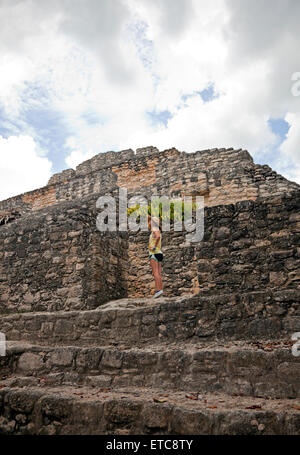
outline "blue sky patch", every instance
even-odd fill
[[[163,124],[166,128],[168,125],[168,121],[174,116],[167,110],[157,112],[154,110],[152,111],[146,111],[147,116],[150,118],[152,125]]]
[[[153,69],[153,63],[155,60],[155,52],[154,45],[153,41],[147,38],[147,30],[149,26],[145,21],[139,20],[134,22],[127,25],[127,31],[131,36],[137,51],[138,56],[143,65],[151,75],[152,80],[154,88],[157,88],[160,82],[160,77]]]
[[[290,125],[282,118],[274,118],[270,117],[268,120],[268,125],[272,132],[276,135],[278,140],[274,146],[270,146],[269,150],[264,149],[260,155],[255,158],[255,163],[260,164],[267,164],[274,170],[279,173],[287,174],[291,170],[292,170],[294,165],[292,159],[287,156],[284,157],[284,165],[283,162],[283,158],[279,149],[281,144],[287,139],[287,135],[290,128]],[[282,171],[278,171],[279,168]]]
[[[23,132],[21,127],[18,123],[7,118],[4,108],[0,106],[0,134],[3,138],[7,139],[8,137],[13,135],[16,136],[20,135]]]
[[[108,118],[104,116],[100,116],[97,112],[88,111],[90,112],[83,113],[80,117],[89,125],[92,126],[99,125],[103,125],[107,122]]]
[[[71,134],[66,125],[61,114],[49,108],[41,109],[30,108],[24,112],[24,120],[36,133],[34,138],[39,145],[41,149],[47,151],[47,157],[53,162],[53,172],[60,172],[61,170],[66,168],[65,160],[66,152],[64,145],[66,140]]]
[[[215,91],[214,85],[212,84],[205,89],[200,92],[200,95],[203,101],[206,102],[212,101],[214,99],[218,98],[219,96]]]
[[[53,172],[59,172],[66,168],[65,159],[67,151],[64,145],[67,138],[71,135],[65,123],[61,114],[49,108],[32,108],[24,109],[19,119],[14,122],[8,119],[3,109],[0,108],[0,135],[6,139],[11,136],[27,135],[32,136],[35,141],[38,145],[43,156],[47,156],[53,164]]]
[[[25,82],[26,87],[22,94],[22,101],[20,114],[17,118],[13,120],[8,117],[4,109],[0,107],[0,134],[7,139],[10,136],[28,135],[32,137],[39,147],[39,154],[48,158],[53,163],[52,170],[53,174],[66,168],[65,158],[68,151],[64,145],[67,138],[72,134],[65,121],[62,113],[52,108],[49,90],[41,85]]]
[[[280,137],[282,143],[286,138],[290,127],[290,125],[283,119],[285,118],[271,118],[267,121],[273,133]]]
[[[212,84],[205,89],[201,91],[193,91],[193,92],[189,94],[185,94],[181,96],[181,98],[184,102],[189,98],[197,96],[200,96],[205,103],[208,102],[212,101],[212,100],[217,98],[220,96],[215,92],[214,85]]]

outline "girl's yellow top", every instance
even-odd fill
[[[158,231],[152,231],[149,238],[149,244],[148,246],[149,254],[155,254],[162,253],[161,248],[161,242],[162,236],[160,232]],[[153,251],[158,235],[160,235],[159,241],[154,251]]]

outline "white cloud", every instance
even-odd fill
[[[270,117],[286,117],[292,126],[287,140],[278,151],[279,156],[275,164],[286,176],[290,176],[291,162],[296,170],[300,163],[298,146],[300,139],[296,131],[300,109],[299,98],[291,96],[291,74],[300,70],[298,24],[300,9],[298,0],[273,0],[271,11],[269,0],[216,0],[209,2],[202,0],[117,0],[54,0],[50,2],[42,0],[1,0],[0,15],[6,19],[0,33],[0,110],[5,118],[1,127],[10,128],[12,135],[29,134],[38,146],[42,131],[27,122],[24,114],[33,107],[37,109],[51,108],[61,116],[69,136],[60,151],[67,165],[72,167],[100,152],[153,145],[162,149],[174,146],[190,152],[211,147],[229,147],[246,148],[253,156],[261,161],[278,145],[278,139],[269,128],[268,121]],[[182,96],[202,90],[213,83],[219,97],[205,104],[199,96],[190,97],[183,103]],[[172,115],[167,126],[151,124],[146,112],[168,110]]]
[[[290,179],[300,184],[300,113],[288,113],[285,118],[285,119],[290,126],[290,128],[287,134],[287,138],[280,147],[280,151],[282,152],[282,160],[280,164],[283,172],[287,174]],[[288,166],[284,163],[294,163],[294,166]]]
[[[298,113],[288,113],[285,118],[286,122],[291,126],[287,134],[287,138],[285,142],[281,146],[281,151],[285,154],[290,158],[295,159],[297,162],[300,158],[300,112]]]
[[[23,193],[40,187],[46,185],[51,175],[51,163],[47,158],[38,156],[36,144],[30,136],[22,136],[16,137],[12,136],[7,139],[0,136],[0,200]]]
[[[93,157],[95,154],[91,149],[86,152],[81,151],[83,150],[78,150],[74,149],[67,157],[65,161],[70,168],[76,169],[76,166],[84,161],[89,159]],[[75,146],[71,147],[74,148],[74,147]]]

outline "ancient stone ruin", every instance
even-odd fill
[[[300,357],[295,347],[297,334],[300,330],[300,185],[289,181],[266,165],[255,164],[247,150],[215,149],[187,153],[172,149],[160,151],[153,146],[139,149],[99,154],[76,167],[53,175],[46,186],[0,202],[0,330],[7,339],[5,356],[0,356],[0,434],[300,434]],[[127,188],[129,197],[138,195],[199,196],[204,196],[204,237],[200,243],[186,242],[186,232],[163,232],[163,268],[164,296],[152,300],[153,284],[147,253],[148,233],[127,231],[101,232],[96,228],[97,207],[96,202],[100,195],[110,194],[118,200],[119,188]]]

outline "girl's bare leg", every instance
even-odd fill
[[[162,265],[160,261],[158,264],[159,281],[159,290],[162,290],[163,287],[162,282],[162,278],[161,273]]]
[[[152,259],[150,259],[150,264],[152,269],[152,273],[154,277],[155,283],[155,292],[161,289],[159,286],[160,286],[160,279],[159,274],[158,263],[156,260]]]

